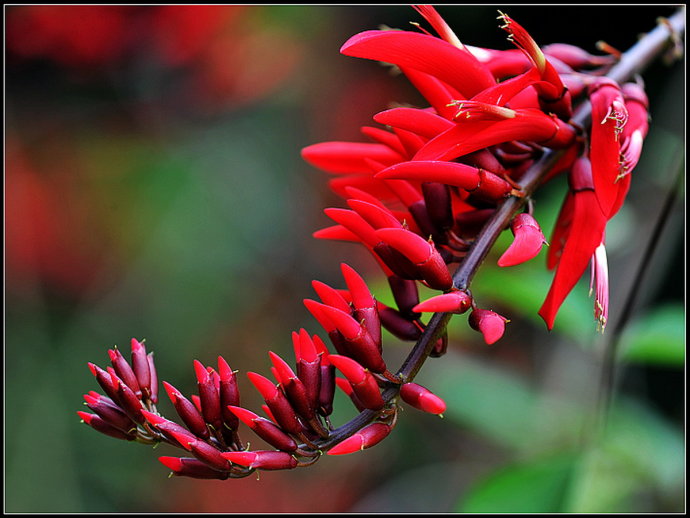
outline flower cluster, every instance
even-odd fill
[[[432,414],[443,414],[445,402],[412,380],[419,366],[390,369],[383,356],[382,328],[404,341],[417,341],[410,357],[441,356],[447,347],[447,334],[422,322],[423,313],[469,314],[468,322],[490,345],[502,337],[507,318],[477,304],[468,286],[457,284],[452,268],[463,263],[485,226],[508,197],[526,202],[521,180],[548,149],[559,153],[554,166],[539,180],[544,183],[558,174],[568,174],[569,187],[549,250],[548,267],[556,269],[554,280],[540,313],[551,329],[559,307],[591,261],[596,292],[595,315],[603,328],[607,313],[607,280],[604,231],[607,222],[622,206],[647,128],[647,101],[639,84],[619,85],[604,76],[618,56],[593,56],[576,47],[560,44],[540,48],[522,26],[503,13],[500,18],[516,49],[498,50],[464,46],[432,7],[418,5],[417,9],[441,37],[425,33],[390,30],[367,31],[352,37],[340,50],[346,55],[387,62],[400,68],[431,106],[422,108],[398,107],[376,114],[373,120],[385,127],[367,126],[361,130],[372,142],[328,142],[309,146],[301,153],[307,162],[334,175],[329,185],[344,198],[348,208],[329,208],[324,211],[336,224],[315,232],[317,238],[350,241],[364,245],[386,274],[396,308],[378,302],[361,276],[347,264],[340,265],[345,288],[336,288],[315,280],[312,285],[318,299],[304,299],[305,306],[325,331],[334,351],[317,335],[302,329],[292,334],[294,365],[270,351],[272,379],[251,371],[246,375],[265,401],[263,417],[241,406],[235,371],[219,356],[216,368],[194,361],[198,393],[188,398],[168,382],[163,385],[184,426],[161,416],[157,410],[157,384],[153,360],[140,341],[132,340],[131,367],[117,349],[109,351],[112,366],[104,370],[90,363],[91,370],[107,396],[91,392],[84,397],[93,414],[79,413],[85,423],[113,437],[147,443],[165,442],[189,452],[192,456],[159,458],[175,475],[221,479],[243,477],[256,470],[289,469],[314,463],[324,452],[336,456],[372,447],[387,436],[396,422],[400,401]],[[535,258],[545,241],[539,225],[528,209],[511,220],[514,241],[497,262],[503,268]],[[330,421],[336,387],[348,395],[360,415],[337,429]],[[239,435],[243,424],[274,449],[250,451]],[[572,120],[577,104],[591,106],[592,128],[589,132]],[[441,293],[422,302],[419,296],[419,284]]]
[[[519,183],[524,174],[549,149],[562,152],[561,161],[543,178],[544,183],[558,174],[569,174],[570,186],[548,250],[548,267],[557,271],[540,313],[550,330],[562,303],[591,261],[596,288],[595,315],[603,329],[606,323],[608,296],[604,243],[604,227],[622,205],[630,183],[630,174],[640,155],[647,128],[647,101],[642,87],[634,82],[621,86],[602,75],[616,62],[616,55],[594,56],[577,47],[556,43],[541,49],[522,26],[505,14],[499,16],[517,50],[496,50],[463,45],[431,5],[416,8],[440,35],[388,30],[367,31],[351,38],[340,50],[345,55],[394,63],[431,105],[423,108],[397,107],[375,114],[374,121],[387,127],[362,127],[362,131],[373,143],[325,142],[304,148],[303,157],[314,166],[336,176],[329,182],[333,190],[346,199],[350,209],[326,209],[326,214],[338,224],[315,233],[316,237],[357,241],[370,249],[395,287],[404,279],[422,281],[432,289],[454,291],[446,266],[461,260],[483,226],[506,196],[521,196]],[[517,265],[536,256],[545,242],[537,221],[528,213],[516,215],[511,227],[516,239],[497,262],[502,267]],[[504,318],[484,316],[471,318],[484,333],[488,344],[500,337]],[[572,122],[574,104],[590,103],[594,122],[588,134]],[[469,307],[443,294],[425,309],[460,312]]]

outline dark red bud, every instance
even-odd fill
[[[83,422],[90,426],[97,431],[111,437],[123,440],[131,441],[136,438],[136,430],[130,433],[124,432],[108,423],[96,414],[90,414],[86,412],[78,411],[77,414],[79,415]]]
[[[495,212],[495,209],[491,208],[479,209],[462,212],[456,215],[456,227],[461,238],[462,237],[474,237],[482,228]]]
[[[394,275],[388,277],[389,285],[398,309],[402,315],[410,319],[414,319],[418,317],[412,309],[415,305],[419,303],[419,295],[417,283],[412,280],[404,279]]]
[[[99,395],[85,394],[84,398],[88,407],[102,418],[106,422],[112,426],[128,434],[137,426],[133,420],[129,417],[118,407],[107,402],[111,401],[107,398],[103,398]]]
[[[148,358],[144,344],[133,338],[131,340],[131,355],[132,369],[138,382],[143,398],[149,399],[151,392],[151,376]]]
[[[99,384],[104,391],[110,398],[110,399],[119,404],[119,402],[117,390],[118,384],[114,382],[112,377],[109,373],[92,363],[88,363],[89,368]]]
[[[380,392],[380,389],[376,380],[372,374],[353,359],[337,355],[331,355],[330,359],[334,366],[343,373],[352,386],[354,392],[365,407],[372,410],[380,410],[385,404]]]
[[[229,405],[234,406],[238,406],[240,402],[239,390],[235,374],[223,358],[219,355],[218,359],[219,389],[221,411],[222,417],[226,427],[233,431],[238,429],[239,421],[235,414],[226,409]]]
[[[275,424],[269,420],[261,417],[246,409],[239,407],[234,407],[230,406],[229,410],[233,412],[241,421],[251,429],[260,437],[272,446],[282,451],[292,452],[297,449],[297,443],[287,434],[283,431]]]
[[[199,394],[201,413],[206,423],[212,426],[214,430],[220,430],[222,426],[221,406],[220,395],[213,378],[204,365],[194,359],[194,366],[197,379],[197,383]]]
[[[195,458],[181,458],[166,456],[161,456],[158,460],[164,465],[171,470],[174,475],[179,476],[184,476],[199,479],[215,479],[224,480],[228,478],[229,474],[227,471],[223,472],[212,468]]]
[[[254,372],[248,372],[247,375],[256,388],[260,392],[279,426],[289,433],[298,434],[303,430],[303,426],[298,419],[297,414],[284,394],[279,390],[275,386],[270,380]]]
[[[182,426],[172,421],[167,420],[161,416],[142,409],[142,413],[149,424],[154,428],[160,432],[173,443],[187,449],[186,444],[195,438],[195,436]]]
[[[142,413],[143,407],[140,400],[131,388],[126,385],[117,377],[118,384],[117,399],[120,404],[123,411],[134,421],[138,423],[143,423],[145,420]]]
[[[326,364],[322,363],[320,369],[320,380],[321,378],[320,389],[318,399],[319,404],[318,405],[319,413],[324,416],[327,416],[331,414],[333,409],[333,402],[335,391],[335,367],[330,362]]]
[[[398,250],[414,263],[417,269],[419,277],[427,283],[430,288],[444,291],[452,287],[452,278],[442,257],[432,244],[416,234],[403,229],[380,229],[375,232],[380,238]]]
[[[188,450],[198,459],[214,469],[221,471],[229,471],[231,467],[226,459],[217,448],[201,440],[195,439],[188,443]]]
[[[208,429],[205,421],[201,414],[193,403],[185,397],[172,385],[164,381],[163,384],[166,391],[178,414],[185,424],[194,435],[204,439],[210,437],[210,433]]]
[[[341,389],[351,400],[358,412],[361,412],[366,409],[365,407],[354,392],[351,384],[344,378],[336,377],[335,380],[337,387]]]
[[[315,410],[313,405],[309,398],[305,386],[285,361],[273,352],[269,352],[272,362],[279,374],[284,391],[290,403],[297,413],[307,421],[311,420],[315,415]]]
[[[379,302],[379,314],[383,327],[396,337],[404,341],[416,341],[421,335],[423,331],[419,324],[405,317],[399,312],[391,307],[386,307]]]
[[[221,453],[225,458],[234,464],[247,467],[252,469],[273,470],[292,469],[297,467],[297,460],[290,454],[286,452],[274,451],[236,451]]]
[[[423,182],[421,186],[424,197],[426,207],[429,218],[435,227],[443,231],[450,229],[454,223],[454,219],[452,210],[451,195],[448,185],[437,182]]]
[[[147,355],[147,359],[149,367],[150,379],[150,399],[152,403],[156,404],[158,401],[158,382],[157,371],[155,367],[154,358],[154,353],[150,351]]]
[[[141,396],[141,390],[135,374],[130,365],[117,348],[107,350],[113,367],[118,377],[139,397]]]

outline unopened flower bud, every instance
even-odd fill
[[[223,480],[227,479],[229,475],[229,471],[219,471],[210,467],[206,464],[196,458],[182,457],[182,458],[167,456],[161,456],[158,460],[164,465],[171,470],[173,475],[201,479],[216,479]]]
[[[391,430],[389,425],[382,423],[372,423],[350,437],[342,441],[330,449],[327,453],[330,455],[339,455],[352,453],[369,448],[377,444],[387,437]]]
[[[440,415],[446,410],[446,405],[443,400],[421,385],[414,383],[404,383],[400,390],[400,396],[406,403],[420,410],[430,413]]]
[[[290,453],[279,451],[236,451],[222,453],[223,457],[235,464],[253,469],[272,470],[292,469],[297,467],[297,461]]]
[[[482,333],[486,343],[490,345],[494,343],[503,336],[505,329],[505,325],[509,320],[493,311],[480,309],[475,309],[470,315],[468,321],[470,326],[474,329]]]

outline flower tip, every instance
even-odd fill
[[[254,420],[259,418],[258,415],[244,408],[236,406],[229,405],[226,407],[246,425],[251,428],[254,424]]]
[[[339,443],[327,451],[327,455],[341,455],[353,453],[364,449],[364,442],[363,438],[359,435],[355,435],[350,437]]]
[[[205,366],[199,361],[195,359],[193,362],[193,366],[198,383],[205,383],[209,378],[209,373]]]
[[[329,357],[329,361],[339,370],[340,370],[350,383],[357,384],[362,382],[366,377],[366,369],[356,361],[354,359],[344,356],[331,354]]]
[[[158,458],[161,463],[174,472],[177,473],[181,471],[183,467],[182,461],[180,458],[168,456],[162,456]]]
[[[221,455],[226,459],[232,463],[251,468],[253,464],[257,457],[256,453],[248,451],[234,451],[230,452],[221,452]]]
[[[257,373],[249,371],[247,372],[247,376],[255,387],[264,398],[265,399],[271,399],[277,394],[278,390],[273,382],[272,382],[267,378]]]
[[[132,338],[131,341],[131,348],[132,352],[138,351],[142,351],[143,348],[145,353],[145,348],[142,342],[141,342],[134,338]]]
[[[91,414],[83,411],[77,411],[78,416],[81,418],[82,422],[89,425],[93,417],[96,414]]]

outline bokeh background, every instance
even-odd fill
[[[340,287],[339,262],[346,261],[362,272],[381,301],[389,298],[386,285],[370,258],[354,245],[314,240],[311,232],[331,224],[321,209],[342,204],[327,188],[327,177],[300,161],[300,148],[324,140],[363,140],[358,128],[392,103],[422,103],[406,81],[377,63],[339,56],[338,47],[354,33],[383,25],[406,29],[421,18],[410,7],[394,6],[6,6],[5,269],[5,511],[12,512],[682,512],[685,504],[685,323],[684,192],[683,188],[685,89],[683,64],[655,63],[645,76],[651,100],[651,131],[633,182],[629,202],[609,226],[613,329],[629,296],[635,298],[619,341],[595,332],[585,278],[567,301],[551,334],[535,314],[551,282],[542,257],[510,270],[498,270],[494,260],[509,242],[505,235],[473,284],[474,295],[512,320],[502,341],[488,348],[460,315],[452,321],[449,354],[427,362],[417,379],[449,403],[444,420],[406,408],[393,435],[374,448],[351,456],[324,458],[313,467],[221,482],[172,477],[156,459],[174,450],[127,444],[99,435],[79,421],[83,393],[99,389],[86,363],[107,364],[107,349],[117,344],[126,351],[131,337],[143,338],[155,353],[160,377],[187,393],[194,391],[193,358],[210,365],[221,353],[236,370],[268,372],[268,349],[289,358],[292,330],[320,331],[300,301],[312,293],[312,278]],[[496,18],[499,8],[524,25],[540,44],[567,41],[594,53],[598,39],[624,51],[673,6],[503,6],[438,7],[465,44],[510,48]],[[618,347],[614,397],[603,431],[594,424],[603,353],[607,347]],[[549,233],[566,185],[556,180],[536,197],[536,216]],[[386,357],[395,366],[410,346],[387,336]],[[239,376],[245,405],[256,410],[260,400],[244,375]],[[340,424],[355,414],[348,400],[339,394],[335,421]],[[652,234],[659,235],[644,277],[636,276]],[[657,223],[671,192],[677,198],[662,226]],[[172,416],[170,403],[162,402],[162,411]]]

